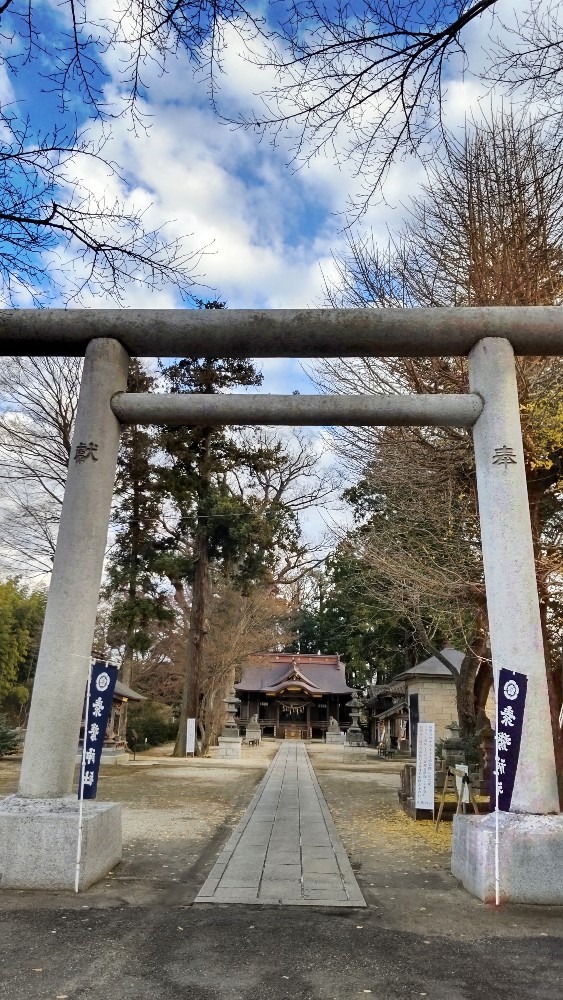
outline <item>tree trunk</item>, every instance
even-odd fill
[[[207,691],[202,706],[202,710],[205,720],[205,726],[203,730],[201,750],[202,757],[206,755],[210,747],[213,735],[212,721],[213,717],[215,694],[215,689]]]
[[[207,533],[202,523],[198,524],[194,546],[194,574],[190,620],[190,627],[178,733],[173,756],[181,757],[186,755],[186,727],[188,718],[198,719],[199,709],[200,688],[205,640],[207,632],[206,613],[210,589],[210,574]]]
[[[558,655],[554,661],[551,640],[547,618],[547,611],[549,603],[549,589],[544,580],[536,576],[544,652],[552,734],[553,739],[560,808],[563,811],[563,732],[559,723],[559,715],[563,697],[563,682],[561,662]],[[530,501],[530,514],[536,569],[541,563],[541,536],[542,530],[541,501],[544,491],[541,484],[527,470],[528,490]]]
[[[476,709],[475,688],[477,675],[486,650],[487,640],[485,635],[480,634],[473,641],[467,650],[461,665],[459,676],[456,685],[456,698],[460,735],[462,739],[473,736],[476,731]]]
[[[123,684],[132,688],[133,662],[132,638],[133,628],[128,626],[123,657],[120,669],[121,676],[120,679]],[[127,702],[122,707],[120,715],[117,735],[119,740],[126,741],[127,721]]]
[[[486,631],[483,626],[483,611],[477,624],[481,626],[479,632],[467,650],[459,672],[433,644],[421,619],[413,619],[413,624],[420,640],[429,653],[437,658],[450,672],[455,683],[456,691],[456,705],[461,738],[465,738],[474,734],[476,727],[475,694],[475,683],[478,670],[487,645]]]
[[[484,712],[490,691],[493,686],[493,675],[492,664],[486,661],[482,662],[478,670],[475,682],[475,712],[477,717],[481,711]]]
[[[128,598],[131,610],[131,615],[127,626],[123,656],[120,670],[122,683],[132,688],[134,655],[133,643],[135,634],[136,622],[136,616],[133,612],[138,596],[138,561],[140,542],[140,531],[139,526],[140,520],[139,483],[135,478],[132,483],[133,491],[131,522],[131,540],[130,567],[128,589]],[[127,702],[122,707],[118,729],[118,739],[126,741],[127,719]]]

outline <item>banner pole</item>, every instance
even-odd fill
[[[496,719],[495,742],[495,905],[499,907],[500,899],[500,871],[499,848],[499,742],[498,738],[499,730],[499,706],[500,694],[499,690],[500,672],[497,668],[496,674],[495,695],[495,715]]]
[[[89,712],[89,707],[91,692],[92,664],[92,660],[90,657],[88,676],[87,691],[84,716],[83,743],[82,750],[79,796],[79,816],[78,835],[74,889],[77,894],[79,890],[79,884],[83,828],[83,811],[84,789],[85,764],[86,746],[86,729]]]

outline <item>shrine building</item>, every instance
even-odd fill
[[[256,714],[263,736],[299,739],[323,739],[332,716],[343,730],[347,729],[350,719],[346,705],[352,694],[352,689],[346,683],[345,666],[337,654],[329,655],[270,653],[253,655],[243,668],[241,680],[235,687],[241,701],[238,721],[242,727]]]
[[[435,732],[437,740],[448,738],[451,721],[457,719],[456,686],[452,673],[436,656],[432,656],[397,675],[386,685],[376,686],[366,704],[370,717],[370,741],[373,745],[382,746],[415,754],[416,750],[418,723],[434,722],[436,728]],[[449,661],[455,671],[459,673],[465,653],[447,645],[440,654]]]

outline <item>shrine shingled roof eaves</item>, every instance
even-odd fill
[[[243,670],[241,680],[236,686],[237,691],[254,691],[272,694],[278,694],[292,687],[312,695],[341,694],[351,693],[352,689],[346,684],[344,664],[337,655],[277,654],[258,654],[250,658]]]

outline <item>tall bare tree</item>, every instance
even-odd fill
[[[51,569],[66,478],[83,361],[73,358],[16,358],[0,359],[0,480],[2,487],[2,504],[0,512],[0,563],[6,571],[24,573],[49,573]]]
[[[0,106],[0,294],[5,304],[16,306],[30,303],[40,305],[90,302],[93,294],[121,303],[128,288],[144,286],[154,289],[169,287],[188,297],[194,282],[194,272],[201,258],[201,250],[188,249],[185,238],[169,237],[163,228],[152,228],[147,224],[146,210],[134,207],[126,193],[125,167],[119,167],[104,154],[104,143],[70,127],[33,128],[29,119],[19,117],[15,100],[10,110]],[[103,171],[122,195],[99,194],[84,179],[91,167],[97,173]]]
[[[355,204],[361,210],[378,189],[390,164],[400,155],[428,156],[442,140],[442,113],[449,82],[456,71],[483,76],[512,88],[525,88],[561,117],[563,25],[557,5],[530,0],[514,29],[503,26],[497,0],[414,0],[406,5],[395,0],[285,0],[265,8],[240,0],[127,0],[126,4],[96,12],[84,0],[55,9],[29,3],[25,8],[10,0],[3,5],[3,31],[18,43],[1,55],[8,75],[35,61],[65,112],[79,101],[85,113],[106,121],[127,111],[143,119],[143,103],[155,68],[168,70],[179,55],[187,57],[206,81],[214,104],[226,41],[233,34],[242,53],[275,76],[274,84],[259,91],[259,111],[234,117],[239,123],[258,130],[287,131],[297,158],[311,158],[322,150],[355,164],[360,188]],[[466,45],[477,23],[495,14],[498,38],[488,38],[490,65],[484,70],[481,53]],[[63,42],[43,60],[45,17]],[[111,64],[117,80],[113,102],[108,87],[108,58],[118,54]],[[51,209],[65,223],[56,198]]]
[[[551,304],[560,302],[563,290],[562,147],[539,123],[499,116],[467,135],[464,144],[450,143],[447,157],[430,169],[423,195],[416,199],[402,231],[381,251],[365,238],[352,239],[349,253],[336,259],[341,281],[327,293],[332,304],[357,306]],[[410,561],[401,535],[388,537],[381,520],[373,525],[373,538],[360,541],[372,565],[379,568],[389,594],[411,594],[411,602],[431,599],[438,608],[461,606],[466,623],[472,616],[477,647],[470,643],[467,651],[483,655],[483,572],[480,564],[473,463],[469,434],[454,430],[421,430],[383,431],[366,429],[358,435],[344,430],[336,446],[364,472],[373,498],[383,497],[406,530],[407,544],[415,549]],[[539,591],[547,650],[559,646],[561,631],[560,577],[563,518],[562,435],[563,363],[558,359],[519,360],[519,387]],[[415,392],[468,391],[465,360],[447,359],[328,361],[319,368],[319,383],[334,390]],[[561,676],[558,658],[547,656],[553,714],[561,701]],[[421,499],[413,498],[405,477],[417,484]],[[382,549],[378,544],[378,530],[386,539]]]
[[[223,702],[233,684],[240,679],[242,666],[252,654],[269,650],[281,649],[292,637],[289,625],[290,604],[273,588],[268,586],[254,586],[246,594],[231,586],[228,581],[220,581],[216,586],[209,623],[209,635],[206,647],[202,683],[203,697],[202,710],[203,732],[202,751],[215,744],[225,720],[225,708]]]
[[[322,152],[355,167],[359,187],[349,206],[356,213],[364,212],[374,195],[381,195],[381,186],[391,164],[403,156],[415,156],[429,163],[447,138],[444,112],[452,80],[461,75],[496,83],[496,93],[512,94],[522,103],[531,97],[561,129],[563,125],[563,20],[558,4],[530,0],[511,25],[496,0],[444,0],[431,3],[421,0],[405,4],[391,0],[336,0],[292,0],[278,17],[280,24],[265,47],[262,39],[254,61],[275,73],[275,83],[261,92],[259,110],[238,119],[248,127],[272,133],[276,141],[283,132],[291,140],[296,161],[307,161]],[[473,44],[477,24],[482,21],[487,34],[482,46]]]

